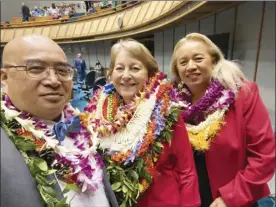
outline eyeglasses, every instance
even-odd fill
[[[26,71],[27,75],[31,78],[40,80],[48,76],[50,72],[50,68],[53,68],[56,74],[57,74],[60,81],[68,81],[73,79],[74,73],[74,68],[70,64],[64,63],[57,63],[50,67],[49,65],[45,63],[40,62],[38,63],[29,63],[25,65],[7,66],[4,68],[24,68],[24,69],[20,71]]]

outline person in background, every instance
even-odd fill
[[[74,61],[74,68],[76,68],[78,76],[78,80],[81,82],[83,82],[84,79],[86,74],[86,64],[85,59],[84,61],[80,52],[79,54],[78,52],[77,57]]]
[[[112,46],[110,67],[108,75],[110,82],[101,89],[95,92],[82,117],[88,129],[92,135],[92,141],[104,156],[108,174],[118,201],[123,206],[134,206],[145,207],[198,207],[200,203],[196,171],[191,148],[183,120],[179,115],[178,108],[173,107],[177,104],[173,87],[166,79],[164,74],[160,72],[157,62],[146,47],[137,41],[130,39],[120,41]]]
[[[49,16],[49,7],[44,6],[43,8],[44,10],[44,16]]]
[[[70,7],[71,9],[69,13],[69,16],[72,17],[76,14],[76,11],[74,7]]]
[[[92,6],[92,2],[90,1],[84,1],[86,6],[86,12],[88,12],[88,11]]]
[[[93,6],[91,6],[88,10],[88,14],[93,14],[95,11]]]
[[[275,140],[268,112],[263,103],[260,96],[257,84],[247,80],[238,65],[234,62],[225,59],[220,49],[206,36],[198,33],[191,33],[177,43],[174,49],[171,65],[172,73],[182,101],[183,111],[182,115],[187,127],[190,142],[194,150],[194,157],[198,174],[202,207],[254,207],[258,206],[257,201],[270,193],[267,183],[273,176],[275,167]]]
[[[41,16],[41,11],[36,5],[33,10],[33,16],[37,17],[40,16]]]
[[[29,21],[30,11],[29,7],[24,4],[26,3],[22,2],[22,9],[21,7],[22,15],[22,22]]]
[[[97,60],[95,65],[95,69],[97,74],[97,78],[98,77],[104,76],[104,68],[101,64],[99,60]]]

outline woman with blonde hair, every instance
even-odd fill
[[[176,106],[176,91],[166,79],[164,74],[160,72],[156,61],[145,46],[132,39],[120,40],[120,41],[112,46],[110,67],[108,76],[111,82],[98,91],[89,104],[82,118],[91,134],[93,144],[104,157],[107,171],[118,201],[121,206],[133,206],[150,207],[171,206],[195,207],[200,205],[199,193],[196,172],[191,147],[188,140],[187,132],[182,119]]]
[[[194,157],[198,174],[202,206],[219,207],[238,207],[257,206],[257,200],[269,195],[269,189],[266,183],[272,178],[274,171],[274,164],[275,152],[274,137],[271,124],[268,113],[260,97],[256,83],[248,81],[236,63],[226,60],[220,50],[212,41],[202,34],[195,33],[191,33],[177,43],[173,53],[171,65],[172,73],[181,97],[183,110],[182,115],[187,128],[189,139],[194,151]]]

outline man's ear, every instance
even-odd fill
[[[7,69],[2,68],[0,71],[1,79],[1,86],[3,89],[7,88],[7,84],[8,86],[7,82],[8,78]]]

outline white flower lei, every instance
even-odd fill
[[[14,119],[27,131],[31,132],[36,138],[43,139],[45,140],[45,149],[51,148],[60,156],[64,157],[77,165],[79,161],[77,157],[81,155],[81,156],[90,157],[90,161],[89,163],[93,169],[97,169],[96,170],[90,180],[84,173],[80,173],[78,177],[83,182],[83,186],[81,190],[83,192],[87,190],[87,185],[92,184],[98,185],[98,184],[102,183],[102,172],[95,160],[92,156],[96,152],[94,147],[91,147],[85,150],[81,150],[77,148],[69,149],[63,145],[59,145],[59,140],[55,139],[55,135],[47,135],[46,132],[50,130],[48,127],[45,129],[35,129],[36,122],[30,119],[23,119],[18,116],[23,112],[18,112],[17,110],[6,107],[6,101],[2,100],[1,103],[1,109],[4,113],[6,119],[10,121]],[[80,112],[78,109],[74,109],[69,103],[66,110],[73,111],[73,116],[79,116]],[[82,169],[78,167],[73,174],[77,173]],[[84,139],[82,136],[78,135],[78,140]],[[101,177],[99,180],[99,176]]]
[[[141,101],[137,107],[135,112],[130,120],[127,124],[125,128],[115,134],[108,136],[100,138],[97,137],[97,132],[94,132],[93,128],[90,124],[88,127],[89,130],[93,136],[92,137],[93,145],[96,146],[99,144],[100,148],[104,149],[108,149],[111,151],[127,152],[129,150],[134,150],[134,149],[139,141],[141,142],[147,131],[147,125],[151,117],[154,107],[156,103],[156,95],[158,91],[159,87],[158,87],[154,94],[151,95],[149,99],[145,99]],[[95,115],[96,118],[103,119],[103,114],[102,110],[104,101],[107,96],[106,94],[102,92],[98,103]],[[170,111],[171,105],[168,110],[168,112]]]

